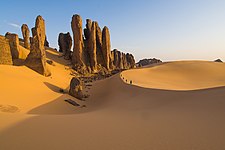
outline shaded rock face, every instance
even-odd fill
[[[19,46],[19,39],[17,34],[14,34],[7,32],[5,36],[9,41],[11,51],[12,57],[13,59],[17,59],[22,58],[23,53],[20,51]]]
[[[137,64],[138,67],[140,67],[153,64],[158,63],[162,63],[162,61],[158,59],[154,58],[150,59],[144,59],[140,60]]]
[[[104,62],[103,66],[107,68],[105,69],[108,69],[109,71],[110,67],[111,53],[111,49],[110,38],[109,29],[106,27],[104,27],[102,33],[102,49]]]
[[[72,64],[80,66],[84,66],[83,57],[83,50],[84,46],[82,30],[82,20],[80,16],[78,15],[73,15],[72,19],[71,26],[73,33],[73,39],[74,43],[73,47]]]
[[[27,66],[33,70],[45,76],[50,76],[51,74],[46,65],[46,54],[44,45],[45,41],[46,34],[45,33],[45,23],[44,19],[40,16],[39,15],[36,19],[35,27],[33,28],[32,29],[32,43],[30,52],[28,56],[27,57],[26,62],[26,66]]]
[[[99,26],[97,22],[96,23],[96,41],[97,55],[97,60],[98,64],[101,64],[99,65],[104,66],[104,60],[102,48],[102,32],[100,27]]]
[[[90,63],[92,72],[96,72],[97,70],[97,64],[96,49],[96,22],[93,22],[92,25],[90,37],[88,43],[89,41],[89,49]]]
[[[89,40],[90,35],[91,35],[92,21],[90,19],[86,19],[86,28],[84,30],[84,35],[86,40]]]
[[[75,77],[74,76],[70,82],[70,85],[69,94],[74,97],[78,99],[82,100],[83,96],[83,91],[82,93],[83,87],[83,83],[77,78]]]
[[[0,36],[0,64],[8,65],[12,65],[13,64],[11,52],[10,47],[9,40],[3,36]]]
[[[67,60],[71,59],[71,54],[72,40],[71,36],[69,32],[65,33],[67,34],[61,33],[60,32],[58,39],[59,51],[63,53],[65,59]]]
[[[126,55],[127,65],[127,69],[134,68],[136,67],[134,56],[131,54],[127,53]]]
[[[28,26],[25,24],[24,23],[21,27],[22,34],[24,41],[24,47],[28,49],[30,49],[30,42],[29,44],[30,36],[30,32]]]
[[[49,43],[47,39],[47,36],[45,36],[45,39],[44,46],[49,47]]]
[[[114,67],[115,65],[115,69],[126,69],[135,68],[136,64],[135,65],[135,60],[133,55],[128,53],[126,54],[121,52],[116,49],[115,49],[111,52],[112,54],[113,62],[112,60]]]

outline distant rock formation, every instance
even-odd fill
[[[59,52],[62,52],[64,56],[65,59],[67,60],[71,59],[71,54],[72,40],[71,36],[69,32],[65,33],[64,35],[64,33],[60,33],[58,38]]]
[[[152,59],[144,59],[140,60],[137,64],[138,67],[140,67],[153,64],[158,63],[162,63],[162,61],[158,59],[154,58]]]
[[[127,63],[126,69],[133,68],[137,67],[136,66],[134,56],[131,54],[127,53],[126,55],[126,59]]]
[[[133,55],[128,53],[126,54],[121,52],[116,49],[115,49],[111,52],[112,56],[112,61],[115,68],[116,69],[129,69],[134,68],[136,67],[135,60]]]
[[[45,31],[45,23],[44,19],[40,16],[39,15],[36,19],[35,27],[33,28],[32,29],[32,43],[30,52],[26,59],[26,66],[27,66],[37,72],[45,76],[50,76],[51,74],[46,65],[46,54],[44,44],[46,36]]]
[[[30,37],[30,32],[28,26],[25,24],[24,23],[21,27],[22,34],[24,41],[24,46],[25,48],[30,49],[30,41],[29,43]]]
[[[17,34],[13,34],[8,32],[5,34],[5,36],[9,41],[11,52],[13,60],[14,59],[18,59],[23,57],[23,54],[21,50],[20,52],[19,45],[19,39]]]
[[[220,59],[217,59],[213,62],[218,62],[222,63],[224,62]]]
[[[10,47],[9,41],[6,37],[2,36],[0,36],[0,64],[8,65],[12,65],[13,64],[11,52]]]
[[[70,82],[70,85],[69,94],[74,97],[81,100],[83,99],[83,94],[82,89],[83,91],[83,85],[82,81],[75,77],[74,76]]]

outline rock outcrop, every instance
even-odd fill
[[[127,65],[126,69],[135,68],[136,66],[134,56],[131,54],[127,53],[126,55]]]
[[[111,53],[112,54],[112,58],[111,56],[113,64],[115,67],[115,69],[129,69],[134,68],[136,67],[135,60],[133,55],[128,53],[126,54],[117,50],[118,49],[114,49]]]
[[[111,54],[111,50],[110,35],[109,30],[106,26],[103,28],[102,35],[102,49],[104,62],[103,66],[107,69],[109,70],[110,68]]]
[[[22,34],[24,41],[24,46],[25,48],[30,49],[30,41],[29,43],[30,37],[30,32],[28,26],[25,24],[24,23],[21,27]]]
[[[65,59],[67,60],[71,59],[71,54],[72,40],[71,36],[69,32],[65,33],[64,35],[64,33],[60,33],[58,39],[59,51],[63,53]]]
[[[74,76],[70,82],[70,85],[69,94],[74,97],[81,100],[83,99],[83,94],[82,89],[83,91],[83,83],[77,78],[75,77]]]
[[[105,73],[113,71],[115,69],[121,70],[122,69],[127,69],[134,68],[135,66],[135,61],[133,55],[120,52],[111,52],[111,47],[110,34],[109,29],[105,26],[102,31],[101,29],[96,21],[93,21],[89,19],[86,19],[86,26],[84,30],[83,29],[84,35],[83,37],[82,30],[82,20],[80,16],[78,15],[73,15],[71,23],[71,27],[73,32],[73,46],[72,63],[73,67],[77,72],[82,74],[103,72]],[[60,42],[63,38],[63,34],[60,34],[58,39],[59,43],[60,51],[64,52],[63,47]],[[68,43],[65,45],[69,47],[69,44]]]
[[[78,15],[73,15],[71,23],[71,27],[73,32],[73,44],[74,42],[73,48],[72,63],[76,66],[80,67],[84,66],[83,57],[83,52],[84,46],[82,30],[82,20],[80,16]]]
[[[45,23],[44,19],[40,16],[39,15],[36,19],[35,27],[33,28],[32,29],[32,43],[30,52],[28,56],[27,57],[26,62],[26,66],[27,66],[37,72],[45,76],[50,76],[51,74],[46,65],[46,54],[44,44],[46,36],[45,31]]]
[[[49,47],[49,43],[47,39],[47,36],[45,36],[45,39],[44,46]]]
[[[222,63],[224,62],[220,59],[216,59],[215,61],[214,59],[214,62],[218,62]]]
[[[100,27],[99,26],[97,22],[96,23],[96,41],[97,55],[97,60],[98,64],[101,64],[99,65],[104,66],[104,60],[102,48],[102,32]]]
[[[23,54],[21,50],[20,52],[19,43],[19,39],[17,34],[13,34],[8,32],[5,34],[5,36],[9,41],[11,52],[13,60],[14,59],[16,59],[23,58]]]
[[[10,47],[9,40],[3,36],[0,36],[0,64],[8,65],[12,65],[13,64],[11,52]]]
[[[86,28],[84,30],[84,35],[86,40],[89,40],[90,35],[91,35],[92,21],[90,19],[86,19]]]
[[[89,48],[90,64],[92,72],[96,72],[97,70],[97,64],[96,49],[96,22],[93,22],[92,25],[91,32],[88,42],[89,42],[88,46],[89,44]]]
[[[162,61],[158,59],[154,58],[152,59],[144,59],[140,60],[137,64],[138,67],[140,67],[153,64],[158,63],[162,63]]]

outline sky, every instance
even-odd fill
[[[74,14],[80,14],[83,20],[83,29],[87,18],[98,22],[101,27],[107,26],[110,31],[112,49],[117,49],[126,52],[132,53],[137,61],[144,58],[158,58],[164,61],[183,60],[214,60],[219,58],[225,61],[225,0],[84,0],[37,0],[9,0],[7,1],[1,1],[0,8],[1,13],[0,18],[0,34],[3,35],[7,32],[17,33],[21,38],[22,36],[20,28],[23,23],[27,24],[30,29],[34,26],[36,16],[41,15],[45,20],[47,37],[51,47],[58,48],[58,36],[60,32],[70,32],[72,36],[71,23],[71,19]]]

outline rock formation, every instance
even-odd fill
[[[90,19],[86,19],[86,28],[84,30],[84,35],[86,40],[89,40],[90,34],[91,34],[92,22]]]
[[[216,59],[215,61],[214,59],[214,62],[218,62],[222,63],[224,62],[220,59]]]
[[[44,46],[49,47],[49,43],[47,39],[47,36],[45,36],[45,39]]]
[[[28,56],[27,55],[26,64],[27,66],[37,72],[45,76],[50,76],[51,74],[46,65],[46,54],[44,44],[46,35],[45,32],[45,23],[44,19],[40,16],[39,15],[36,19],[35,27],[33,28],[32,29],[32,43],[30,52]]]
[[[96,22],[93,22],[92,25],[91,32],[88,42],[89,42],[88,46],[89,44],[89,49],[90,63],[92,72],[96,72],[97,70],[97,64],[96,49]]]
[[[96,23],[96,41],[97,55],[97,60],[98,64],[101,64],[99,65],[104,66],[104,60],[102,48],[102,32],[100,27],[99,26],[97,22]]]
[[[58,39],[59,51],[63,53],[65,59],[67,60],[71,59],[71,54],[72,40],[71,36],[69,32],[65,33],[64,35],[64,33],[60,33]]]
[[[0,64],[11,65],[13,64],[11,52],[10,47],[9,40],[3,36],[0,36]]]
[[[83,57],[83,51],[84,45],[83,41],[82,26],[82,20],[80,16],[78,15],[73,15],[72,19],[71,26],[73,33],[73,40],[74,44],[73,49],[72,62],[74,65],[83,66],[84,66]]]
[[[121,51],[111,52],[110,34],[109,31],[108,27],[104,27],[102,31],[101,29],[96,21],[93,21],[93,22],[89,19],[86,20],[86,27],[83,31],[84,32],[84,36],[83,37],[82,31],[82,20],[80,16],[78,15],[73,15],[71,23],[71,27],[73,32],[73,48],[72,61],[73,69],[74,69],[79,73],[83,74],[90,73],[97,73],[102,71],[107,72],[113,71],[115,69],[121,70],[122,69],[126,69],[133,68],[135,67],[135,63],[133,55],[120,52]],[[58,41],[59,43],[60,51],[63,52],[65,48],[63,48],[62,43],[63,35],[61,34],[60,33]],[[69,44],[65,42],[67,47],[69,47]]]
[[[104,65],[102,66],[107,67],[105,68],[109,70],[110,68],[111,54],[111,50],[110,35],[109,30],[106,26],[103,28],[102,35],[102,51],[103,53]]]
[[[13,34],[8,32],[5,34],[5,36],[9,41],[11,52],[13,60],[14,59],[16,59],[23,58],[23,54],[21,50],[20,52],[19,43],[19,39],[17,34]]]
[[[162,63],[162,61],[158,59],[154,58],[152,59],[144,59],[140,60],[137,64],[138,67],[140,67],[153,64],[158,63]]]
[[[74,76],[70,82],[70,85],[69,94],[74,97],[78,99],[82,100],[83,96],[82,89],[83,91],[83,83],[77,78],[75,77]]]
[[[28,49],[30,49],[30,42],[29,44],[30,36],[30,32],[28,26],[25,24],[24,23],[21,27],[22,34],[24,41],[24,47]]]
[[[134,56],[131,54],[127,53],[126,56],[127,64],[127,68],[125,69],[135,68],[136,66]]]
[[[115,49],[111,52],[112,56],[112,60],[113,64],[115,67],[115,69],[126,69],[135,68],[136,64],[135,65],[135,60],[133,55],[128,53],[126,54],[121,52],[116,49]]]

